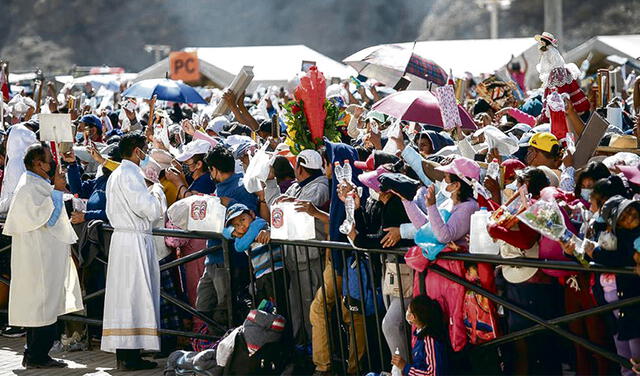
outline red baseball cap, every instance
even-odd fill
[[[517,159],[507,159],[501,163],[502,167],[504,167],[504,179],[508,179],[513,177],[516,175],[516,171],[518,170],[522,170],[526,168],[526,165]]]
[[[365,161],[354,161],[354,166],[359,169],[363,171],[371,171],[375,170],[375,158],[373,153],[371,153]]]
[[[392,154],[377,150],[374,150],[368,157],[365,161],[355,161],[354,166],[359,169],[365,171],[372,171],[384,164],[391,163],[396,163],[399,159],[398,157]]]

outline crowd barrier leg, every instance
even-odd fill
[[[234,325],[233,319],[234,315],[234,297],[232,296],[233,288],[231,259],[230,254],[229,242],[225,240],[222,247],[223,258],[225,274],[225,286],[227,293],[226,297],[227,313],[227,323],[229,328],[232,328]]]
[[[404,300],[404,288],[401,276],[400,266],[399,259],[400,256],[395,255],[393,257],[395,265],[396,273],[398,277],[398,283],[401,297],[400,299],[401,309],[404,314],[407,310]],[[409,359],[407,359],[408,363],[413,361],[412,357],[413,355],[411,349],[411,328],[408,327],[406,320],[402,320],[402,327],[405,334],[406,342],[408,353]]]
[[[382,321],[379,314],[380,310],[377,297],[378,291],[379,291],[381,295],[381,285],[374,282],[379,280],[374,273],[372,265],[372,255],[369,253],[364,253],[370,261],[367,265],[367,269],[369,276],[369,280],[370,286],[369,286],[374,293],[374,297],[373,301],[376,326],[378,359],[379,367],[377,370],[382,371],[386,368],[383,362],[385,358],[383,350],[383,346],[382,342],[384,337],[382,334],[381,329]],[[356,253],[358,261],[359,263],[360,253]],[[369,331],[365,327],[365,333]]]
[[[308,247],[304,245],[306,263],[307,267],[307,276],[309,283],[309,287],[310,297],[314,297],[319,289],[314,287],[314,281],[312,268],[316,266],[312,264]],[[302,323],[302,327],[305,333],[305,337],[307,338],[307,343],[311,342],[310,334],[311,334],[308,330],[310,327],[310,321],[308,327],[305,320],[309,319],[308,308],[310,308],[310,304],[303,304]],[[329,331],[329,349],[331,354],[333,354],[333,338],[332,331]],[[320,269],[320,275],[322,279],[323,271],[324,270]],[[295,246],[295,252],[297,255],[298,246]],[[321,261],[319,265],[322,265]],[[326,308],[325,311],[326,314]]]

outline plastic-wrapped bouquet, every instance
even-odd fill
[[[574,255],[580,262],[583,266],[588,267],[589,263],[585,258],[585,254],[583,241],[567,229],[561,210],[555,201],[538,200],[522,213],[518,215],[518,219],[544,236],[563,243],[568,243],[572,242],[575,246]]]
[[[526,185],[522,185],[513,195],[509,200],[492,213],[491,220],[494,223],[499,224],[507,228],[511,227],[517,222],[518,218],[517,216],[525,211],[529,205],[529,199]]]

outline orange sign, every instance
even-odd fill
[[[176,80],[181,80],[187,82],[194,82],[200,80],[199,61],[196,52],[181,52],[171,52],[169,56],[170,72],[170,78]]]

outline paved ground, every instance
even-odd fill
[[[57,370],[46,369],[42,370],[26,370],[21,366],[22,354],[25,338],[19,338],[15,339],[0,337],[0,376],[10,375],[33,376],[50,376],[63,375],[68,376],[93,375],[97,376],[116,375],[132,375],[137,376],[158,375],[162,375],[164,366],[164,360],[159,361],[160,366],[154,370],[133,372],[121,372],[113,369],[115,366],[115,355],[97,350],[92,351],[52,354],[54,358],[66,361],[71,366],[67,369]]]

